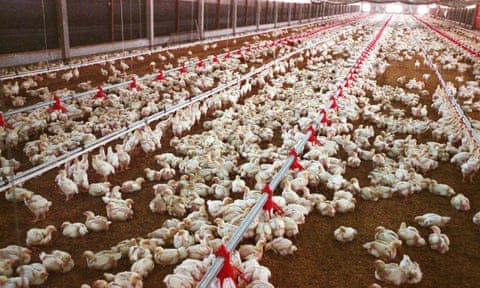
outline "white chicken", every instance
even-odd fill
[[[415,216],[414,221],[418,223],[420,226],[425,227],[429,227],[434,225],[440,227],[446,226],[444,225],[449,222],[451,218],[447,216],[441,216],[437,214],[433,213],[427,213],[421,216]]]
[[[142,177],[139,177],[135,179],[137,180],[129,180],[122,183],[120,190],[123,193],[130,193],[134,192],[139,191],[142,189],[142,183],[146,180]]]
[[[19,266],[16,270],[16,271],[22,279],[23,278],[27,278],[30,285],[40,285],[46,282],[47,279],[49,274],[48,273],[44,265],[43,265],[39,263],[34,263],[32,264]]]
[[[450,202],[453,207],[457,210],[462,211],[466,211],[470,210],[470,202],[468,198],[461,193],[459,193],[451,198]]]
[[[78,238],[82,237],[88,233],[88,229],[85,224],[81,223],[72,223],[68,221],[66,221],[61,224],[62,231],[62,235],[69,238]]]
[[[442,233],[441,234],[441,229],[437,226],[434,225],[429,228],[434,232],[430,234],[428,239],[431,249],[439,251],[441,254],[445,254],[449,249],[450,241],[447,235]]]
[[[1,259],[0,257],[0,276],[4,276],[11,277],[13,273],[12,265],[15,261],[16,260],[10,259]]]
[[[27,231],[26,241],[26,245],[28,246],[37,245],[46,245],[51,241],[52,237],[52,233],[57,231],[56,227],[53,225],[49,225],[45,228],[32,228]]]
[[[38,195],[34,194],[34,195],[30,197],[26,197],[23,201],[30,211],[35,215],[35,219],[31,222],[35,223],[39,220],[42,220],[46,218],[48,210],[50,210],[51,205],[52,207],[52,202],[49,201],[40,195]]]
[[[74,266],[74,262],[70,254],[64,251],[58,250],[53,250],[51,254],[48,254],[44,252],[40,253],[39,257],[43,264],[46,268],[48,272],[55,272],[66,273],[72,270]]]
[[[265,248],[268,252],[268,250],[272,250],[277,254],[281,254],[279,255],[284,256],[292,254],[299,249],[294,245],[293,245],[292,241],[288,239],[283,237],[279,237],[272,240],[272,241],[265,244]]]
[[[122,258],[122,254],[111,250],[103,250],[96,253],[95,254],[91,251],[87,250],[81,256],[86,259],[88,267],[91,269],[102,270],[108,270],[117,267],[117,261]]]
[[[109,226],[112,222],[107,219],[106,217],[98,215],[96,215],[91,211],[86,211],[82,214],[87,217],[85,224],[88,229],[95,232],[106,231],[109,229]]]
[[[418,263],[411,260],[409,256],[405,254],[404,254],[402,259],[399,264],[400,267],[406,270],[408,278],[406,283],[412,284],[416,284],[420,282],[422,280],[423,274]]]
[[[110,191],[111,183],[107,181],[108,182],[104,182],[94,183],[90,184],[89,188],[88,189],[88,193],[92,196],[96,197],[105,195],[106,194]]]
[[[115,169],[111,164],[106,161],[102,160],[96,155],[92,157],[92,166],[98,174],[102,175],[104,177],[104,181],[107,181],[107,177],[112,174],[115,174]]]
[[[11,265],[16,266],[30,263],[32,251],[28,248],[16,245],[10,245],[6,247],[1,249],[0,250],[0,259],[7,260],[12,260]]]
[[[154,249],[154,259],[157,264],[161,264],[170,265],[176,264],[180,262],[188,256],[187,250],[183,247],[181,247],[177,249],[173,248],[165,249],[161,247],[158,247]]]
[[[357,230],[351,227],[350,227],[341,226],[334,230],[334,236],[337,241],[344,243],[353,241],[357,233]]]
[[[388,284],[399,285],[407,282],[408,278],[408,274],[406,270],[396,263],[385,263],[384,261],[377,259],[375,262],[375,278],[380,281],[382,281]]]
[[[472,220],[474,224],[479,225],[480,225],[480,211],[478,212],[473,216]]]
[[[67,172],[63,169],[61,170],[60,170],[58,175],[56,176],[55,181],[59,187],[61,191],[65,194],[66,198],[65,202],[66,201],[69,201],[74,195],[79,193],[79,190],[77,184],[73,181],[67,177]]]
[[[415,246],[417,247],[422,246],[426,244],[426,242],[422,236],[420,234],[417,228],[410,226],[407,227],[405,222],[402,222],[400,227],[398,231],[398,235],[401,240],[406,242],[405,243],[409,246]]]
[[[155,262],[150,258],[152,257],[145,257],[147,258],[142,258],[133,263],[130,270],[133,272],[139,273],[143,277],[147,277],[150,272],[154,270]]]
[[[385,259],[394,259],[396,256],[397,252],[397,248],[401,246],[402,242],[399,240],[395,240],[391,242],[387,242],[382,240],[377,240],[369,242],[368,242],[363,245],[363,247],[367,249],[369,254],[373,255],[375,257]]]

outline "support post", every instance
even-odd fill
[[[204,16],[205,0],[198,0],[198,21],[199,29],[198,34],[199,32],[199,39],[204,39]]]
[[[154,45],[154,34],[155,36],[154,29],[154,1],[152,0],[146,0],[146,23],[147,39],[149,40],[149,44],[150,50]]]
[[[260,27],[260,21],[261,13],[260,0],[256,0],[255,5],[256,3],[256,30],[259,31]]]
[[[62,58],[65,60],[70,58],[69,32],[68,24],[68,20],[67,5],[66,0],[57,0],[56,3],[57,10],[58,28],[57,26],[59,37],[59,46],[62,52]]]
[[[234,35],[236,34],[237,22],[237,9],[238,3],[237,5],[237,0],[232,0],[232,34]]]
[[[277,1],[275,1],[273,2],[274,8],[274,28],[277,28],[278,16],[278,7],[279,5]]]

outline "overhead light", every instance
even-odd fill
[[[386,7],[386,13],[402,13],[403,9],[401,4],[395,3],[393,4],[388,4]]]
[[[371,5],[368,3],[362,3],[362,12],[369,13],[371,10]]]
[[[428,13],[428,7],[424,5],[419,5],[421,6],[418,6],[417,10],[417,14],[422,15],[424,15]]]

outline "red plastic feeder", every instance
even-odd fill
[[[219,63],[220,62],[216,54],[215,56],[214,54],[212,62],[213,61],[215,63]]]
[[[140,91],[141,89],[140,85],[139,87],[136,80],[136,78],[132,77],[132,83],[130,83],[129,89],[131,90],[135,89],[136,91]]]
[[[105,92],[103,90],[102,86],[98,85],[97,87],[98,91],[93,98],[95,99],[100,98],[106,98],[107,96]]]
[[[156,78],[156,80],[162,81],[160,80],[165,80],[164,74],[163,71],[164,70],[160,71]]]
[[[231,58],[231,54],[230,51],[228,51],[224,58],[225,59]]]
[[[57,111],[66,112],[67,110],[61,103],[60,98],[56,95],[55,94],[54,99],[55,103],[50,107],[51,111]]]
[[[183,74],[187,73],[187,71],[184,63],[182,63],[180,70],[181,73]]]
[[[0,112],[0,126],[3,127],[9,128],[13,128],[11,124],[7,123],[4,122],[3,113]]]
[[[202,59],[201,58],[197,64],[197,67],[202,68],[204,67],[204,64]]]
[[[272,218],[272,211],[281,214],[283,213],[282,209],[273,201],[273,192],[268,184],[264,186],[264,187],[262,190],[263,193],[267,193],[268,195],[267,201],[263,207],[263,210],[266,210],[268,214],[270,219]]]
[[[323,114],[323,119],[322,117],[321,123],[327,124],[329,127],[331,124],[331,120],[328,119],[327,115],[327,111],[324,109],[323,108],[320,112],[320,114]]]
[[[330,99],[332,102],[331,108],[333,109],[337,109],[338,107],[336,100],[337,99],[333,96],[331,96]]]
[[[247,48],[247,52],[251,52],[251,47],[250,44]]]
[[[318,144],[319,145],[321,144],[317,137],[316,136],[316,132],[312,125],[311,125],[307,128],[308,129],[306,130],[311,132],[311,134],[308,141],[314,144]]]
[[[298,158],[298,154],[295,149],[292,148],[289,153],[289,155],[293,155],[294,157],[293,161],[290,167],[291,170],[296,170],[294,169],[302,170],[304,169],[302,165],[299,162]]]
[[[230,252],[224,244],[222,244],[214,254],[218,257],[223,257],[224,259],[223,266],[219,273],[218,273],[217,277],[220,281],[220,287],[223,288],[223,283],[225,279],[230,278],[234,281],[236,287],[238,287],[237,284],[237,277],[239,277],[248,284],[249,282],[240,270],[236,267],[230,262]]]

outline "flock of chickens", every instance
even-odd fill
[[[93,282],[91,287],[143,287],[142,281],[159,265],[177,265],[173,272],[163,279],[167,287],[195,287],[211,265],[220,246],[227,242],[288,156],[289,151],[303,136],[330,97],[322,97],[337,91],[339,84],[331,80],[343,78],[351,58],[355,59],[376,31],[383,16],[353,25],[355,29],[338,33],[343,45],[315,46],[234,87],[219,93],[201,103],[196,103],[151,127],[147,125],[124,138],[122,143],[99,149],[96,154],[82,156],[58,171],[55,182],[67,202],[83,191],[102,200],[105,205],[106,217],[85,210],[85,223],[66,221],[59,227],[30,228],[26,235],[26,247],[11,245],[0,249],[0,287],[25,287],[47,283],[48,273],[69,273],[75,265],[69,252],[58,250],[39,253],[41,263],[31,263],[32,247],[47,245],[59,228],[64,238],[80,238],[91,232],[108,233],[110,225],[130,220],[135,217],[134,209],[147,209],[136,205],[128,193],[145,193],[143,187],[146,181],[155,183],[149,208],[151,212],[172,216],[159,227],[142,238],[120,240],[117,245],[101,251],[82,251],[88,268],[106,271],[104,279]],[[412,59],[420,50],[405,39],[394,46],[388,44],[399,39],[405,31],[391,27],[403,27],[397,18],[384,31],[374,56],[366,59],[363,67],[338,98],[338,110],[327,112],[331,125],[322,124],[317,130],[318,146],[310,142],[299,162],[303,170],[291,170],[282,181],[273,199],[283,213],[271,217],[262,212],[243,237],[247,242],[231,253],[231,261],[242,273],[241,287],[272,287],[270,270],[260,263],[266,249],[281,255],[291,255],[298,249],[292,241],[308,214],[316,211],[326,217],[353,212],[360,198],[369,201],[395,197],[408,198],[421,191],[449,198],[453,207],[461,212],[470,210],[469,198],[446,185],[426,176],[442,162],[450,162],[459,166],[466,180],[472,181],[480,166],[480,155],[475,142],[461,125],[445,98],[445,92],[438,88],[432,95],[432,108],[421,105],[420,95],[430,93],[420,84],[428,79],[399,79],[399,87],[378,86],[375,79],[389,66],[388,62]],[[316,36],[275,45],[270,41],[256,43],[258,48],[231,55],[229,59],[206,66],[197,65],[190,71],[177,71],[161,80],[141,83],[132,89],[121,88],[108,92],[106,99],[82,98],[63,104],[68,112],[39,109],[9,118],[0,135],[4,149],[25,143],[23,150],[34,165],[56,157],[155,113],[233,79],[266,60],[320,40]],[[414,223],[432,230],[426,241],[416,228],[404,222],[396,232],[379,225],[373,240],[362,245],[376,259],[374,277],[383,283],[396,285],[420,283],[423,275],[419,264],[405,254],[399,263],[393,262],[401,245],[416,246],[428,245],[440,253],[448,253],[450,240],[441,230],[451,218],[433,213],[416,216]],[[161,153],[153,156],[159,168],[143,167],[145,176],[125,181],[114,187],[109,180],[118,172],[128,170],[133,158],[130,154],[139,150],[151,156],[162,148],[162,138],[171,128],[173,137],[168,142],[174,153]],[[4,194],[8,201],[23,202],[35,217],[34,222],[46,220],[52,202],[44,196],[22,187],[13,187]],[[358,169],[363,161],[372,161],[373,169],[368,176],[371,185],[361,185],[357,178],[344,178],[347,169]],[[339,226],[332,234],[340,243],[353,241],[358,232],[354,227]],[[463,54],[444,58],[438,51],[438,61],[456,68],[465,66]],[[17,160],[2,158],[2,173],[6,178],[20,168]],[[130,68],[122,61],[121,71],[110,68],[111,77],[127,80],[137,76],[124,73]],[[131,262],[131,270],[112,274],[108,273],[124,257]],[[415,137],[430,130],[438,142],[419,143]],[[225,278],[212,286],[232,287],[238,279]],[[321,187],[334,193],[330,200],[324,194],[311,192],[312,187]],[[10,97],[18,95],[14,83],[3,85]],[[204,132],[185,135],[198,122],[204,126]],[[100,175],[102,182],[91,183],[89,176],[93,173]],[[429,119],[435,108],[441,117],[436,122]],[[186,58],[178,63],[197,63],[198,58]],[[80,76],[72,69],[64,80]],[[395,108],[394,102],[401,102],[407,109]],[[480,213],[472,220],[480,226]],[[342,150],[346,153],[346,160],[337,155]],[[201,121],[206,115],[213,115],[214,119]],[[351,122],[359,120],[365,124],[354,126]],[[479,69],[480,65],[473,61],[473,69]],[[417,61],[412,70],[422,65]],[[402,139],[398,134],[411,134]],[[251,96],[253,86],[258,90]]]

